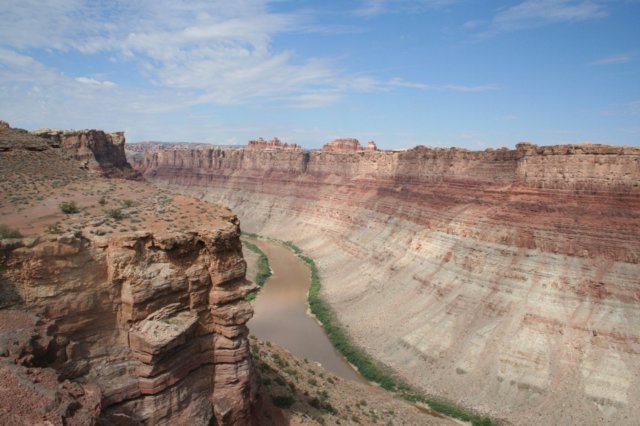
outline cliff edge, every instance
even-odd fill
[[[45,140],[27,132],[6,128],[0,129],[0,215],[0,385],[0,423],[21,424],[221,424],[253,424],[252,407],[256,399],[255,377],[249,351],[247,323],[253,312],[245,297],[257,287],[244,279],[246,265],[242,256],[238,219],[229,210],[163,191],[139,181],[103,178],[77,163],[95,161],[102,168],[125,170],[120,154],[109,155],[110,147],[125,143],[98,132],[55,132],[56,138]],[[105,155],[91,160],[85,148]]]

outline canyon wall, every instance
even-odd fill
[[[311,152],[229,149],[161,149],[147,151],[138,168],[153,182],[230,207],[238,214],[244,230],[295,242],[317,260],[323,280],[322,294],[359,345],[431,395],[442,397],[519,424],[636,424],[640,410],[634,403],[640,396],[640,149],[594,145],[537,146],[524,143],[513,149],[478,151],[418,147],[408,151]]]

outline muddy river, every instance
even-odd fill
[[[262,340],[276,343],[299,357],[318,362],[327,370],[343,378],[365,383],[364,380],[333,347],[320,325],[307,312],[307,293],[310,287],[311,277],[310,271],[306,264],[294,255],[292,251],[278,243],[260,240],[256,241],[252,240],[267,255],[272,272],[256,299],[254,306],[254,316],[248,324],[251,333]]]

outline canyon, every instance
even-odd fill
[[[258,399],[257,379],[250,355],[246,323],[254,312],[245,297],[257,287],[245,279],[246,263],[242,256],[239,220],[226,208],[161,191],[138,179],[125,158],[123,133],[108,134],[98,130],[29,132],[10,128],[4,121],[0,127],[0,212],[2,216],[0,256],[0,423],[16,425],[106,425],[141,424],[246,425],[255,423],[253,411]]]
[[[283,148],[274,144],[254,144],[251,149],[155,146],[132,160],[134,168],[156,185],[230,208],[239,216],[242,230],[295,242],[317,262],[322,278],[322,296],[359,346],[425,392],[515,424],[637,424],[640,410],[634,402],[640,398],[640,265],[640,148],[583,144],[542,147],[522,142],[513,149],[475,151],[419,147],[401,151],[380,151],[374,144],[365,149],[347,138],[330,144],[318,152]]]

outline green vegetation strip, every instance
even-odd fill
[[[257,270],[256,275],[254,280],[257,285],[261,287],[263,286],[267,278],[271,276],[271,270],[269,264],[268,259],[265,253],[257,246],[249,241],[243,240],[244,246],[258,255],[257,266]],[[246,299],[249,301],[251,301],[255,299],[257,295],[255,292],[248,295]],[[246,235],[255,238],[254,234],[250,235]]]
[[[351,340],[340,324],[331,308],[320,296],[321,285],[319,272],[313,259],[303,254],[303,250],[290,241],[283,242],[290,248],[309,266],[312,276],[312,281],[308,296],[308,301],[311,311],[322,324],[328,337],[338,351],[352,364],[356,366],[361,375],[368,380],[378,383],[381,387],[388,391],[397,392],[405,399],[414,403],[426,403],[433,410],[448,416],[470,422],[475,426],[490,426],[498,424],[490,419],[473,414],[446,401],[428,398],[396,375],[387,367],[374,360]]]

